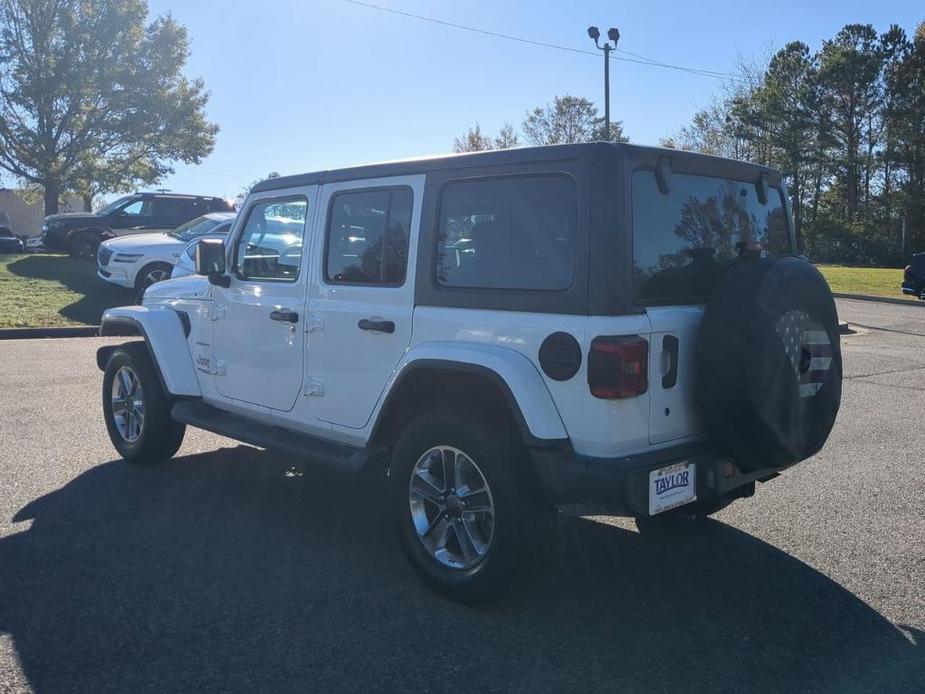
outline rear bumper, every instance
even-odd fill
[[[705,444],[695,443],[676,446],[636,455],[617,458],[595,458],[576,454],[568,444],[557,448],[531,449],[534,464],[544,490],[553,503],[560,508],[598,509],[614,515],[637,516],[649,516],[648,499],[649,472],[678,462],[690,462],[696,465],[697,502],[728,496],[746,495],[754,481],[766,481],[775,476],[778,470],[763,470],[745,474],[733,465],[727,467],[729,460],[714,454]]]

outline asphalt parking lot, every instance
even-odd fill
[[[902,692],[925,691],[925,425],[925,308],[840,300],[840,316],[863,329],[843,340],[846,376],[842,411],[829,445],[816,458],[789,471],[698,528],[684,526],[674,535],[642,536],[629,521],[606,518],[562,518],[556,549],[544,574],[491,608],[469,609],[446,602],[421,587],[399,551],[385,520],[379,483],[353,480],[202,432],[190,431],[177,460],[152,470],[117,462],[101,420],[95,339],[0,342],[0,691],[68,692],[283,691],[316,692],[430,691],[501,692]]]

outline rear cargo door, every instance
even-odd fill
[[[650,399],[649,442],[654,445],[694,436],[699,433],[699,424],[693,399],[694,355],[698,327],[703,313],[702,306],[679,306],[675,307],[650,307],[647,311],[652,327],[650,340],[649,379]]]

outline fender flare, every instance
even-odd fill
[[[410,374],[424,369],[447,370],[471,373],[486,377],[496,385],[506,401],[527,444],[534,447],[558,446],[568,440],[568,435],[557,408],[543,379],[536,367],[524,354],[508,348],[484,344],[434,341],[417,345],[407,351],[387,384],[379,406],[373,415],[373,424],[370,440],[375,440],[379,427],[389,408],[390,400],[400,389],[402,381]]]
[[[106,310],[101,320],[100,336],[112,336],[133,335],[142,336],[166,392],[175,396],[201,397],[199,381],[187,341],[190,327],[188,315],[165,306],[152,307],[138,306],[125,306]],[[102,369],[115,347],[108,346],[100,349],[97,354],[97,365]]]

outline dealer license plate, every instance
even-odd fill
[[[669,510],[696,500],[696,465],[692,463],[680,463],[651,471],[649,477],[649,512],[650,516]]]

